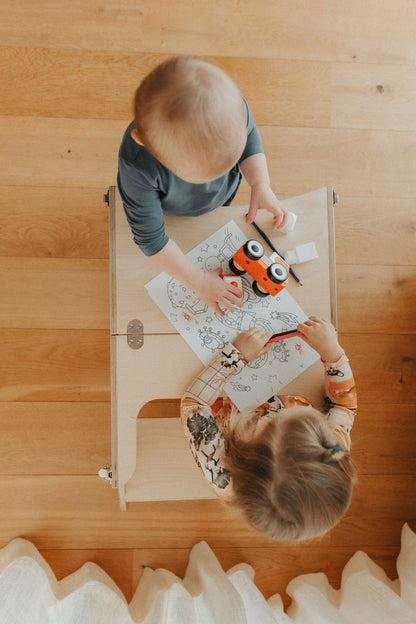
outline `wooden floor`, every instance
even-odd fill
[[[257,585],[267,595],[284,592],[288,580],[304,572],[323,571],[337,587],[343,566],[357,549],[363,549],[394,578],[402,524],[407,521],[416,530],[415,445],[416,439],[415,328],[416,135],[415,0],[342,1],[225,0],[221,2],[182,0],[87,0],[2,2],[0,13],[2,96],[0,107],[1,142],[0,245],[0,416],[1,420],[0,487],[0,548],[17,536],[27,537],[39,548],[60,579],[90,559],[105,568],[130,599],[144,566],[165,567],[182,576],[192,544],[206,539],[226,569],[243,560],[254,565]],[[349,354],[357,380],[360,409],[353,436],[353,451],[360,477],[351,507],[344,521],[321,540],[296,547],[270,544],[217,501],[134,504],[126,513],[119,512],[117,492],[96,476],[99,468],[110,462],[110,402],[108,246],[108,209],[101,199],[108,186],[115,184],[119,141],[130,118],[130,100],[139,81],[164,55],[183,52],[204,54],[231,74],[244,92],[260,128],[275,191],[281,199],[333,184],[341,199],[336,209],[336,243],[340,339]],[[247,186],[243,186],[235,203],[248,202]],[[156,408],[171,413],[178,406],[169,404]]]

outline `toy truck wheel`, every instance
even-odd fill
[[[274,283],[278,284],[282,283],[288,279],[288,272],[285,266],[279,263],[274,263],[267,268],[267,274],[270,280]]]
[[[236,264],[233,260],[232,257],[229,261],[229,266],[231,271],[235,274],[240,276],[246,273],[246,271],[241,268],[240,265]]]
[[[252,286],[252,288],[256,295],[257,295],[260,297],[265,297],[269,296],[269,293],[265,292],[266,291],[261,290],[256,281],[253,281]]]
[[[253,260],[257,260],[261,258],[264,254],[264,249],[261,243],[253,239],[247,241],[244,245],[243,250],[248,259]]]

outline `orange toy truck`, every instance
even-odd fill
[[[252,286],[253,290],[258,296],[263,297],[270,295],[274,296],[280,292],[286,285],[289,273],[289,265],[282,258],[278,257],[273,260],[265,255],[263,245],[256,240],[252,239],[242,245],[229,261],[230,270],[237,275],[242,275],[246,272],[254,278]]]

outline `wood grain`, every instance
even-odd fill
[[[111,464],[110,415],[110,402],[76,402],[68,403],[62,402],[0,402],[0,418],[2,429],[2,452],[0,456],[0,475],[64,475],[83,474],[96,475],[100,468]]]
[[[407,132],[335,129],[291,128],[264,126],[260,128],[273,184],[277,192],[297,195],[332,184],[341,195],[365,196],[416,197],[416,180],[413,174],[416,161],[416,132]],[[5,185],[38,186],[101,187],[105,189],[115,184],[118,148],[126,125],[124,121],[19,117],[1,116],[0,129],[3,136],[0,155],[4,159],[3,178]]]
[[[21,257],[53,257],[108,258],[108,206],[102,202],[104,189],[2,186],[0,194],[0,256]],[[338,264],[371,265],[414,265],[414,238],[416,231],[416,199],[382,197],[378,198],[341,196],[335,211],[336,239],[336,258]],[[249,191],[240,191],[232,205],[248,204]],[[281,194],[281,199],[285,198],[288,194]]]
[[[0,190],[0,228],[2,234],[0,238],[0,256],[17,257],[31,257],[108,258],[109,254],[108,231],[108,207],[103,201],[103,195],[107,189],[82,188],[2,186]]]
[[[415,409],[413,404],[400,405],[396,404],[391,404],[387,402],[382,403],[364,404],[359,406],[358,413],[352,434],[352,454],[360,479],[361,475],[381,474],[387,469],[390,474],[414,474],[416,470],[416,457],[414,451],[416,440],[416,428]]]
[[[414,63],[414,24],[415,10],[412,0],[401,0],[393,5],[387,0],[382,0],[375,5],[352,0],[348,5],[325,0],[318,4],[292,0],[290,7],[281,0],[262,0],[261,7],[249,0],[242,0],[237,3],[232,0],[219,4],[203,0],[196,5],[192,0],[181,0],[180,9],[168,0],[159,0],[157,6],[150,0],[145,0],[138,5],[134,0],[120,0],[116,5],[110,0],[91,0],[87,3],[77,0],[70,3],[46,0],[40,0],[35,5],[29,0],[24,0],[13,5],[3,5],[0,14],[0,34],[3,45],[96,50],[144,51],[148,52],[216,54],[235,57],[262,57],[335,61]]]
[[[349,539],[348,535],[354,535],[354,540],[357,544],[369,541],[374,545],[379,544],[392,545],[389,540],[395,535],[398,544],[400,537],[402,526],[406,520],[415,531],[415,516],[416,492],[414,486],[414,475],[407,477],[403,475],[396,477],[387,474],[383,475],[360,476],[354,491],[354,496],[350,507],[342,522],[337,525],[331,533],[331,545],[341,546],[347,544]],[[371,538],[368,540],[368,531],[371,531]],[[396,487],[400,480],[401,486]],[[401,519],[398,517],[403,514]]]
[[[109,329],[109,294],[108,261],[91,259],[19,258],[0,258],[0,288],[4,293],[0,315],[0,327],[17,328],[15,327],[54,329]]]
[[[233,78],[248,102],[257,124],[262,125],[404,130],[416,130],[416,122],[413,106],[416,90],[416,79],[412,66],[308,61],[283,59],[235,58],[208,55],[207,60],[220,67]],[[0,108],[0,115],[23,115],[63,118],[120,119],[129,120],[133,117],[132,102],[135,89],[148,72],[158,63],[165,58],[166,54],[105,52],[21,47],[1,47],[0,52],[0,68],[8,87],[3,96]]]
[[[29,330],[10,329],[0,331],[0,374],[2,381],[0,392],[0,401],[99,401],[109,401],[109,335],[106,331],[80,330]],[[395,335],[379,334],[341,334],[340,340],[349,355],[357,382],[361,403],[376,403],[380,401],[380,388],[386,389],[389,403],[408,404],[416,391],[413,370],[416,346],[415,335],[399,334]]]
[[[360,404],[373,403],[384,403],[387,399],[389,403],[406,404],[412,402],[415,391],[414,364],[416,357],[416,340],[415,335],[397,334],[345,334],[340,332],[340,341],[350,359],[356,381],[359,400]]]
[[[104,331],[70,330],[30,330],[8,329],[0,331],[0,376],[2,380],[0,391],[0,401],[53,401],[110,401],[110,373],[109,332]]]
[[[117,493],[97,476],[17,476],[3,478],[0,483],[0,498],[7,501],[8,512],[0,524],[0,545],[4,544],[17,535],[33,540],[38,548],[55,549],[99,549],[104,542],[107,548],[152,548],[157,544],[163,544],[163,548],[188,548],[204,538],[212,547],[265,547],[270,545],[270,541],[249,527],[241,516],[218,500],[135,503],[129,504],[127,513],[119,510]],[[368,546],[399,546],[401,526],[407,521],[415,530],[415,511],[414,475],[380,475],[360,476],[352,504],[345,517],[332,531],[317,541],[320,547],[353,545],[356,549]],[[318,545],[316,540],[302,544],[305,549]],[[287,543],[285,547],[289,549],[294,545]]]
[[[340,195],[404,197],[412,198],[416,197],[416,182],[410,181],[416,162],[416,135],[410,132],[406,133],[383,131],[299,128],[282,128],[265,126],[260,129],[271,175],[277,193],[281,190],[295,195],[324,186],[330,181]],[[302,182],[298,177],[302,170]]]
[[[75,572],[81,568],[86,562],[91,562],[97,565],[104,570],[112,579],[124,595],[126,600],[130,601],[136,588],[132,581],[134,568],[133,563],[134,555],[134,551],[130,549],[114,549],[96,548],[98,549],[68,550],[55,549],[45,550],[40,550],[40,553],[52,569],[58,581]]]
[[[340,202],[335,209],[336,249],[337,263],[343,264],[386,265],[415,265],[416,207],[416,198],[370,198],[350,197],[346,195],[340,198]]]
[[[110,404],[87,402],[60,403],[48,402],[0,402],[0,418],[2,425],[2,453],[0,459],[0,475],[54,475],[83,474],[96,475],[99,468],[111,463],[110,440]],[[416,439],[416,422],[413,405],[383,404],[370,404],[359,405],[358,414],[352,435],[352,453],[359,475],[382,474],[387,465],[391,474],[416,474],[416,458],[414,454],[414,446]],[[140,414],[142,418],[179,418],[179,401],[159,401],[148,403]]]
[[[416,292],[415,271],[414,267],[393,266],[350,265],[337,265],[338,320],[343,332],[352,332],[358,330],[362,332],[375,333],[379,332],[408,333],[416,333],[416,320],[414,312],[416,308]]]

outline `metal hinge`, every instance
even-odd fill
[[[339,196],[335,191],[333,188],[333,205],[337,204],[339,201]]]
[[[134,319],[128,323],[127,330],[127,343],[131,349],[139,349],[143,346],[144,342],[143,325],[140,320]]]
[[[103,201],[109,206],[109,191],[108,189],[107,193],[105,193],[103,197]]]
[[[99,477],[109,481],[111,484],[112,482],[112,466],[106,465],[105,467],[100,469],[98,472]]]

